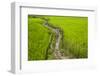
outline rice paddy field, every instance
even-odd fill
[[[69,16],[51,16],[35,15],[28,15],[28,60],[45,60],[62,59],[75,59],[84,58],[88,58],[88,17]]]

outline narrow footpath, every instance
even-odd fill
[[[43,25],[54,32],[56,36],[56,41],[54,51],[54,55],[56,59],[65,59],[69,57],[65,57],[61,52],[59,48],[60,46],[60,41],[62,37],[61,32],[60,34],[60,29],[51,27],[48,22],[48,20],[44,19],[43,20],[45,21]],[[52,44],[50,45],[51,47],[52,49]]]

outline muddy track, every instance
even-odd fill
[[[59,28],[55,28],[51,27],[49,23],[48,24],[48,20],[44,19],[42,20],[44,20],[44,24],[42,24],[53,32],[55,33],[56,39],[55,37],[56,43],[55,41],[55,46],[56,47],[52,48],[52,44],[50,45],[51,49],[54,49],[54,55],[56,59],[65,59],[69,57],[65,57],[61,52],[59,46],[60,48],[60,43],[62,36],[62,35]]]

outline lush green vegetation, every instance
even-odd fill
[[[52,17],[48,16],[47,16],[49,19],[49,24],[50,22],[53,26],[58,27],[60,27],[63,31],[64,32],[63,47],[64,54],[68,55],[69,54],[73,55],[74,58],[87,58],[88,52],[88,18],[86,17],[59,17],[55,16],[57,17],[50,16]]]
[[[28,16],[28,60],[42,60],[51,59],[55,59],[53,52],[55,52],[53,51],[55,50],[50,48],[51,43],[54,47],[55,45],[55,33],[54,33],[49,29],[45,27],[44,26],[44,22],[46,22],[42,19],[44,18],[49,20],[48,21],[49,26],[53,27],[54,28],[58,28],[60,29],[62,33],[61,33],[63,37],[62,38],[61,43],[60,41],[60,46],[61,52],[63,52],[65,56],[71,56],[71,58],[87,58],[88,56],[88,18],[86,17],[76,17],[72,16],[74,17],[68,16],[38,16],[30,15],[32,16]]]
[[[46,52],[49,45],[50,34],[49,33],[50,31],[46,28],[42,26],[43,22],[44,21],[38,18],[34,18],[30,16],[28,18],[28,60],[42,60],[46,59],[46,55],[47,57]]]

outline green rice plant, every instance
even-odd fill
[[[55,33],[53,33],[53,31],[45,27],[44,26],[45,21],[47,21],[48,26],[54,29],[59,29],[62,36],[61,40],[60,41],[60,45],[59,47],[61,52],[67,57],[69,56],[71,58],[87,58],[88,56],[88,17],[66,16],[50,16],[34,15],[29,15],[28,18],[28,60],[46,60],[55,59],[54,53],[55,49],[56,38],[55,37]],[[50,47],[52,44],[53,48]]]
[[[63,42],[64,46],[63,47],[65,55],[69,55],[67,54],[68,52],[71,53],[74,57],[75,58],[87,58],[88,52],[88,18],[86,17],[78,17],[64,16],[66,17],[60,16],[45,16],[49,18],[49,23],[53,24],[55,27],[61,27],[59,28],[63,29],[64,34],[64,38]]]
[[[49,46],[50,32],[49,34],[50,31],[46,28],[43,26],[42,27],[43,22],[44,21],[38,18],[34,18],[29,16],[28,19],[28,60],[45,60],[46,58],[46,53],[47,47]]]

